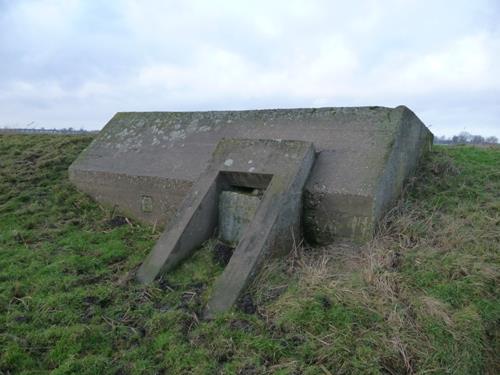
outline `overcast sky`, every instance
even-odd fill
[[[407,105],[438,135],[453,135],[465,130],[475,134],[500,136],[500,0],[369,0],[363,1],[223,0],[183,1],[147,0],[98,1],[86,0],[0,0],[0,126],[23,127],[33,122],[32,126],[99,129],[118,111],[251,109],[264,108],[377,105],[390,106]]]

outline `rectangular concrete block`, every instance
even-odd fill
[[[218,223],[219,239],[233,247],[237,245],[248,224],[251,222],[260,203],[260,198],[256,195],[234,191],[221,191],[219,198]]]

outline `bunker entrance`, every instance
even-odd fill
[[[302,191],[314,161],[315,153],[311,142],[297,141],[227,139],[219,142],[205,171],[194,184],[179,209],[175,218],[169,225],[137,272],[137,279],[146,283],[153,281],[159,274],[167,272],[193,253],[204,242],[216,233],[220,240],[236,248],[222,274],[217,280],[205,311],[205,317],[212,317],[214,313],[225,311],[232,306],[256,272],[265,257],[281,248],[290,250],[293,239],[300,237],[300,217],[302,206]]]
[[[217,239],[227,246],[234,248],[237,246],[248,224],[252,221],[261,201],[265,191],[269,185],[273,175],[247,173],[235,172],[221,172],[220,177],[224,182],[218,197],[218,212]]]

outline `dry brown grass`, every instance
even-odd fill
[[[490,173],[472,177],[469,165],[455,162],[453,156],[443,153],[430,159],[416,178],[412,180],[396,205],[381,222],[375,238],[364,246],[344,243],[322,248],[311,248],[298,244],[290,253],[285,262],[279,260],[269,263],[252,289],[257,296],[266,295],[266,288],[271,288],[276,277],[281,274],[280,284],[289,290],[273,301],[261,300],[267,306],[259,308],[269,321],[281,321],[288,311],[304,309],[305,305],[312,304],[317,296],[325,295],[332,305],[357,306],[382,318],[382,323],[356,331],[358,336],[369,335],[366,330],[382,330],[376,340],[380,365],[389,373],[496,373],[498,366],[492,353],[498,345],[498,329],[493,322],[485,320],[484,313],[480,313],[481,306],[492,303],[498,310],[498,295],[491,287],[499,282],[498,254],[500,249],[499,213],[493,186],[500,186]],[[346,334],[334,324],[325,324],[321,335],[314,338],[329,343],[332,336]],[[485,178],[484,184],[490,187],[489,194],[477,188],[475,178]],[[330,367],[342,371],[338,362],[329,357]]]

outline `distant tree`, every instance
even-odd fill
[[[479,135],[473,135],[470,141],[471,144],[484,144],[485,142],[485,138]]]
[[[464,132],[459,133],[458,137],[459,143],[470,143],[473,137],[473,135],[469,133],[464,131]]]
[[[435,143],[438,144],[472,144],[476,145],[487,144],[498,144],[498,138],[494,136],[486,137],[479,135],[473,135],[467,132],[461,132],[461,133],[450,138],[446,138],[445,136],[437,137]]]
[[[497,144],[498,142],[498,138],[494,136],[490,136],[485,139],[485,143],[490,144]]]
[[[451,139],[449,139],[444,135],[440,136],[438,136],[434,138],[434,143],[437,144],[449,144],[451,143]]]

